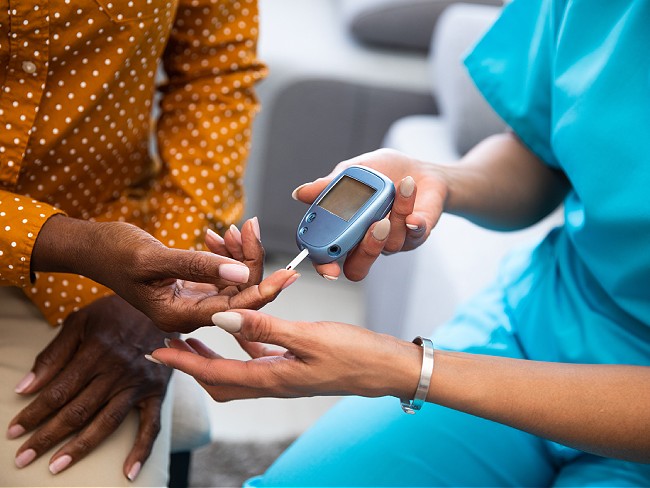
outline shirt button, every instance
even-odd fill
[[[31,74],[35,73],[37,68],[35,64],[33,62],[29,61],[24,61],[22,64],[22,68],[25,73]]]

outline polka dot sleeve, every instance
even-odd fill
[[[16,66],[12,96],[19,97],[21,110],[4,111],[6,122],[12,124],[12,133],[4,138],[11,142],[16,136],[22,145],[8,144],[12,161],[23,160],[0,175],[3,183],[30,202],[32,198],[48,204],[46,216],[60,207],[69,217],[101,221],[127,221],[148,231],[168,246],[187,249],[200,248],[207,227],[222,229],[241,219],[243,207],[242,175],[249,148],[252,119],[258,108],[252,85],[266,74],[264,65],[257,59],[258,12],[255,0],[156,0],[138,3],[80,0],[80,2],[53,2],[48,16],[45,9],[24,9],[25,38],[33,52]],[[52,324],[61,324],[69,314],[112,292],[87,278],[68,274],[37,273],[35,282],[22,288]],[[2,269],[0,284],[17,284],[28,279],[30,242],[2,239],[0,250],[7,254],[6,246],[17,242],[9,261],[2,256],[3,267],[11,264],[15,269]],[[168,78],[161,88],[160,116],[156,128],[159,162],[149,153],[150,116],[157,65],[161,58]],[[14,231],[14,209],[6,224]],[[3,206],[15,195],[1,196]],[[31,233],[34,240],[41,223]],[[9,160],[9,154],[0,154],[0,159]],[[5,59],[0,45],[0,63]]]
[[[41,228],[48,218],[62,212],[54,207],[22,195],[0,190],[0,285],[12,285],[26,288],[30,283],[30,265],[32,250],[36,239]]]
[[[161,114],[157,127],[158,147],[163,166],[163,176],[156,182],[155,191],[158,209],[148,230],[170,246],[185,247],[196,244],[204,231],[198,223],[208,221],[219,230],[241,218],[243,211],[243,194],[242,181],[246,158],[249,150],[252,120],[259,107],[252,86],[265,75],[266,68],[257,58],[258,17],[257,2],[252,0],[227,1],[193,0],[181,2],[163,59],[168,81],[162,86]]]

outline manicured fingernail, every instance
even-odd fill
[[[31,384],[34,380],[35,379],[35,375],[33,372],[29,372],[16,386],[14,391],[17,393],[23,393]]]
[[[388,236],[390,232],[390,222],[387,218],[378,222],[373,229],[372,235],[376,240],[381,241],[385,240]]]
[[[14,439],[18,437],[19,437],[25,433],[25,428],[21,425],[19,423],[8,428],[6,435],[7,439]]]
[[[419,230],[419,226],[412,224],[406,224],[406,227],[411,230]]]
[[[36,458],[36,454],[35,450],[31,449],[27,449],[15,458],[15,464],[18,468],[22,468],[28,465]]]
[[[66,454],[66,455],[61,456],[56,459],[49,464],[49,469],[52,474],[57,474],[66,468],[70,464],[72,460],[71,456]]]
[[[406,176],[400,183],[399,189],[400,193],[403,197],[408,198],[413,194],[415,187],[415,180],[410,176]]]
[[[218,234],[212,230],[211,229],[207,229],[207,233],[211,238],[215,239],[218,243],[222,244],[224,243],[224,239]]]
[[[241,233],[239,229],[233,224],[232,224],[229,229],[236,240],[241,244],[242,242]]]
[[[170,348],[171,346],[171,339],[169,338],[164,338],[164,343],[165,347]]]
[[[145,354],[144,357],[151,362],[156,364],[163,365],[165,364],[161,362],[161,361],[148,354]]]
[[[253,226],[253,230],[257,238],[257,239],[261,241],[261,234],[260,229],[259,222],[257,217],[253,217],[251,220]]]
[[[130,481],[134,481],[135,479],[138,475],[141,469],[142,465],[140,462],[136,462],[131,468],[128,473],[127,476]]]
[[[338,280],[338,278],[337,276],[333,276],[325,274],[320,275],[327,280],[330,281],[334,281]]]
[[[233,282],[240,283],[246,283],[248,280],[250,271],[248,267],[243,265],[233,264],[221,264],[218,269],[220,277]]]
[[[307,183],[303,184],[294,189],[291,195],[292,198],[297,201],[298,199],[298,194],[300,190],[311,183]]]
[[[230,333],[236,333],[241,330],[242,324],[243,319],[241,315],[235,312],[218,312],[212,315],[212,320],[213,324],[217,326]]]
[[[295,282],[301,275],[298,273],[289,278],[283,285],[281,289],[283,290],[287,288]]]

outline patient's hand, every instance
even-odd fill
[[[380,253],[393,253],[415,249],[425,241],[441,215],[447,194],[447,187],[440,175],[432,170],[432,166],[393,150],[382,149],[339,163],[329,175],[297,188],[293,195],[294,198],[308,204],[312,203],[337,174],[352,165],[366,166],[381,172],[393,181],[397,190],[394,204],[387,221],[375,223],[358,246],[347,255],[344,265],[344,272],[347,278],[353,281],[358,281],[364,278]],[[341,271],[337,262],[314,266],[320,274],[330,279],[338,278]]]
[[[156,327],[150,319],[117,295],[100,299],[68,317],[55,339],[38,355],[32,368],[33,380],[20,394],[37,394],[32,402],[10,422],[7,434],[11,439],[29,433],[28,437],[16,452],[16,465],[21,468],[43,455],[70,436],[50,458],[50,471],[56,474],[81,460],[114,432],[133,409],[139,413],[139,428],[130,451],[124,452],[123,474],[133,480],[148,457],[160,428],[160,409],[170,375],[169,371],[151,364],[143,356],[153,348],[159,347],[166,335]]]
[[[161,302],[154,301],[155,314],[149,314],[146,304],[142,310],[155,320],[156,325],[163,330],[170,332],[189,332],[203,326],[212,325],[203,318],[209,309],[209,316],[216,312],[224,311],[234,308],[259,309],[277,297],[283,288],[294,282],[297,277],[296,271],[278,270],[262,281],[264,266],[264,251],[260,238],[258,221],[254,218],[245,222],[240,231],[233,225],[222,238],[210,230],[205,237],[205,242],[210,251],[221,256],[234,259],[246,265],[250,272],[246,283],[234,284],[217,280],[213,283],[200,283],[171,278],[167,283],[161,282],[157,284]],[[174,318],[178,316],[185,317],[195,317],[194,321],[179,322]],[[170,314],[166,316],[162,305],[169,308]]]
[[[210,326],[212,313],[233,308],[260,308],[275,298],[296,272],[280,270],[261,282],[264,253],[254,220],[245,222],[238,243],[221,244],[215,234],[206,237],[206,242],[213,252],[184,250],[169,248],[142,229],[123,222],[89,222],[62,216],[54,216],[47,221],[40,232],[32,254],[33,271],[66,272],[82,274],[109,287],[128,302],[146,314],[163,331],[189,332],[203,326]],[[221,256],[213,251],[226,253]],[[234,240],[227,236],[226,242]]]

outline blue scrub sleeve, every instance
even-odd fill
[[[534,153],[550,166],[558,168],[558,163],[551,146],[551,98],[553,43],[551,2],[544,0],[516,0],[505,7],[501,15],[465,59],[465,64],[475,84],[490,105],[505,122]]]

